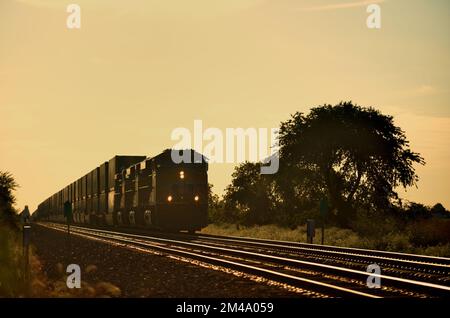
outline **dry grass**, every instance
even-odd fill
[[[0,297],[24,297],[27,293],[26,283],[24,274],[22,258],[21,235],[20,231],[17,229],[5,224],[0,223]]]
[[[211,224],[202,230],[201,233],[210,234],[260,238],[278,240],[300,242],[306,242],[306,226],[300,226],[294,229],[287,228],[276,225],[266,225],[245,227],[241,225],[239,227],[234,224]],[[353,246],[361,244],[359,236],[354,232],[350,230],[333,227],[325,228],[325,238],[324,243],[328,245],[347,246]],[[320,228],[316,228],[316,235],[313,243],[320,243],[321,239],[321,232]]]
[[[450,257],[450,243],[444,238],[450,236],[449,232],[438,233],[435,229],[431,242],[436,243],[436,237],[439,237],[439,243],[435,244],[423,245],[414,244],[418,239],[416,236],[433,226],[428,221],[420,224],[416,224],[413,232],[411,229],[401,232],[391,232],[380,235],[368,236],[364,236],[352,230],[333,227],[329,227],[325,229],[325,237],[324,244],[338,246],[359,248],[374,249],[428,255],[446,257]],[[234,224],[211,224],[205,228],[200,232],[207,234],[236,236],[302,242],[306,242],[306,226],[300,226],[295,229],[291,229],[275,225],[266,225],[246,227],[241,225],[239,227]],[[319,228],[316,228],[316,236],[313,243],[321,244],[321,232]],[[426,239],[422,238],[422,242]]]
[[[56,264],[56,269],[60,276],[55,279],[49,279],[44,272],[41,261],[35,253],[34,248],[30,245],[29,258],[29,265],[27,270],[25,266],[22,244],[22,231],[0,223],[0,297],[46,297],[117,297],[121,295],[121,290],[116,286],[108,282],[98,282],[94,284],[90,284],[82,281],[80,289],[68,289],[66,282],[66,275],[62,264]],[[85,271],[88,273],[96,271],[96,265],[88,265]]]

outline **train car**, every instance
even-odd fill
[[[120,181],[117,177],[119,175],[125,170],[131,166],[146,159],[146,156],[115,156],[108,161],[107,187],[105,187],[105,197],[107,195],[106,209],[101,212],[106,214],[104,216],[100,216],[101,219],[105,219],[107,225],[119,225],[123,222],[118,222],[117,217],[122,196],[122,185]],[[119,218],[122,216],[119,212]]]
[[[64,221],[63,210],[64,202],[68,201],[72,203],[73,213],[73,222],[100,226],[121,227],[133,227],[150,228],[174,231],[186,230],[192,232],[199,230],[207,225],[208,195],[207,159],[193,150],[183,150],[188,152],[190,159],[190,163],[173,163],[170,149],[154,157],[148,158],[144,156],[116,156],[108,161],[104,162],[87,174],[55,194],[38,206],[36,218],[57,221]]]
[[[205,160],[200,163],[184,163],[176,164],[172,161],[170,151],[166,151],[155,157],[147,159],[125,169],[120,173],[116,174],[115,178],[117,191],[115,195],[119,198],[119,204],[113,208],[113,220],[116,225],[138,226],[153,227],[175,231],[182,230],[194,231],[199,230],[207,224],[208,194],[208,183],[207,174],[208,166]],[[195,152],[191,151],[192,157]]]
[[[98,206],[99,212],[97,218],[97,222],[100,224],[106,224],[106,216],[108,212],[108,196],[109,188],[108,184],[109,166],[109,162],[105,162],[100,165],[99,170],[99,193]]]

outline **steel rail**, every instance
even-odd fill
[[[273,244],[279,245],[285,247],[291,247],[308,248],[312,250],[325,251],[329,252],[330,251],[342,252],[351,255],[373,256],[384,257],[387,259],[409,261],[428,264],[448,265],[450,269],[450,258],[434,256],[421,255],[415,254],[386,251],[357,248],[344,247],[327,245],[312,244],[297,242],[277,240],[235,236],[225,236],[206,234],[198,234],[190,236],[194,237],[221,240],[237,240],[250,243]]]
[[[310,255],[334,259],[349,260],[367,263],[372,263],[377,262],[378,266],[384,264],[388,266],[395,265],[395,267],[399,267],[411,270],[412,269],[420,270],[424,272],[439,273],[446,275],[450,275],[450,265],[437,263],[432,263],[415,260],[411,260],[366,254],[348,252],[347,250],[336,251],[332,250],[322,249],[321,246],[307,247],[283,244],[279,244],[277,240],[270,243],[236,239],[231,239],[226,237],[222,238],[204,238],[200,235],[199,241],[208,240],[220,242],[223,244],[230,243],[236,243],[245,246],[264,249],[267,251],[278,253],[287,252],[295,253],[299,255]]]
[[[328,293],[337,294],[342,293],[347,296],[373,298],[381,298],[383,297],[335,285],[301,277],[287,274],[282,272],[260,267],[223,259],[193,252],[159,245],[127,238],[120,232],[106,233],[102,230],[87,229],[71,226],[71,234],[99,238],[146,248],[170,254],[193,259],[211,264],[230,268],[251,274],[271,279],[275,281],[285,283],[302,289],[311,288],[318,289],[320,293]],[[61,231],[65,231],[64,226],[53,226],[43,225],[43,226]],[[92,232],[100,232],[100,234]]]
[[[221,252],[243,258],[251,258],[289,266],[300,266],[300,268],[305,268],[327,272],[347,277],[366,278],[369,276],[381,278],[383,281],[387,281],[394,286],[404,288],[423,291],[429,294],[438,296],[445,295],[450,295],[450,287],[443,285],[386,275],[367,272],[348,268],[335,266],[289,258],[258,253],[208,245],[164,238],[148,236],[98,229],[88,229],[83,227],[73,226],[72,229],[76,228],[80,231],[87,231],[101,233],[104,235],[112,235],[126,237],[148,241],[156,241],[174,245],[181,245],[189,247],[195,247],[215,252]]]

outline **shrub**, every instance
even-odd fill
[[[426,220],[415,221],[408,226],[408,230],[410,233],[411,238],[411,242],[415,245],[422,247],[427,246],[450,243],[450,219],[428,219]]]

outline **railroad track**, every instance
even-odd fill
[[[298,288],[310,290],[323,296],[340,297],[368,297],[372,298],[385,297],[413,296],[417,297],[438,296],[450,296],[450,286],[416,279],[411,279],[385,274],[378,275],[346,266],[327,264],[320,261],[306,261],[298,258],[289,253],[282,255],[283,251],[288,251],[299,248],[309,248],[304,246],[293,246],[301,243],[284,242],[244,238],[196,235],[195,236],[183,235],[173,238],[135,234],[75,226],[71,226],[71,233],[81,236],[98,239],[131,247],[137,247],[142,250],[156,251],[226,268],[228,268]],[[382,287],[378,289],[367,288],[366,281],[369,275],[381,278]],[[42,226],[62,231],[67,230],[64,225],[52,223],[46,223]],[[445,270],[440,263],[435,262],[439,272]],[[369,255],[365,262],[371,262],[376,255]],[[356,254],[360,257],[364,257],[359,250]]]
[[[410,261],[418,264],[422,263],[432,265],[446,265],[450,266],[450,258],[430,256],[395,252],[374,250],[355,248],[344,247],[303,243],[297,242],[273,240],[234,236],[224,236],[205,234],[197,234],[196,236],[201,238],[205,237],[210,239],[231,241],[251,243],[270,246],[274,247],[274,246],[286,248],[293,248],[301,250],[307,250],[325,252],[338,252],[342,254],[368,257],[388,259],[394,261]],[[450,270],[450,267],[446,267],[447,270]]]
[[[236,248],[250,250],[258,250],[263,253],[267,253],[284,256],[288,255],[295,258],[305,260],[319,260],[323,263],[334,265],[339,265],[355,269],[366,270],[367,266],[375,263],[381,267],[384,273],[415,280],[419,279],[427,282],[450,285],[450,258],[428,256],[393,252],[331,246],[294,242],[231,236],[224,236],[204,234],[197,234],[193,235],[178,233],[151,233],[154,235],[185,240],[189,240],[193,242],[217,245],[218,246],[235,246]],[[149,233],[135,228],[128,228],[125,230],[140,234],[147,235]]]
[[[242,237],[231,237],[199,234],[199,235],[187,237],[195,242],[209,242],[210,244],[234,246],[245,249],[256,249],[262,252],[278,255],[287,255],[299,259],[319,259],[323,262],[329,264],[338,264],[357,269],[367,268],[367,265],[375,263],[381,267],[385,273],[390,273],[404,278],[419,279],[435,283],[450,285],[450,258],[438,257],[382,251],[362,249],[331,246],[281,241],[258,239]]]

